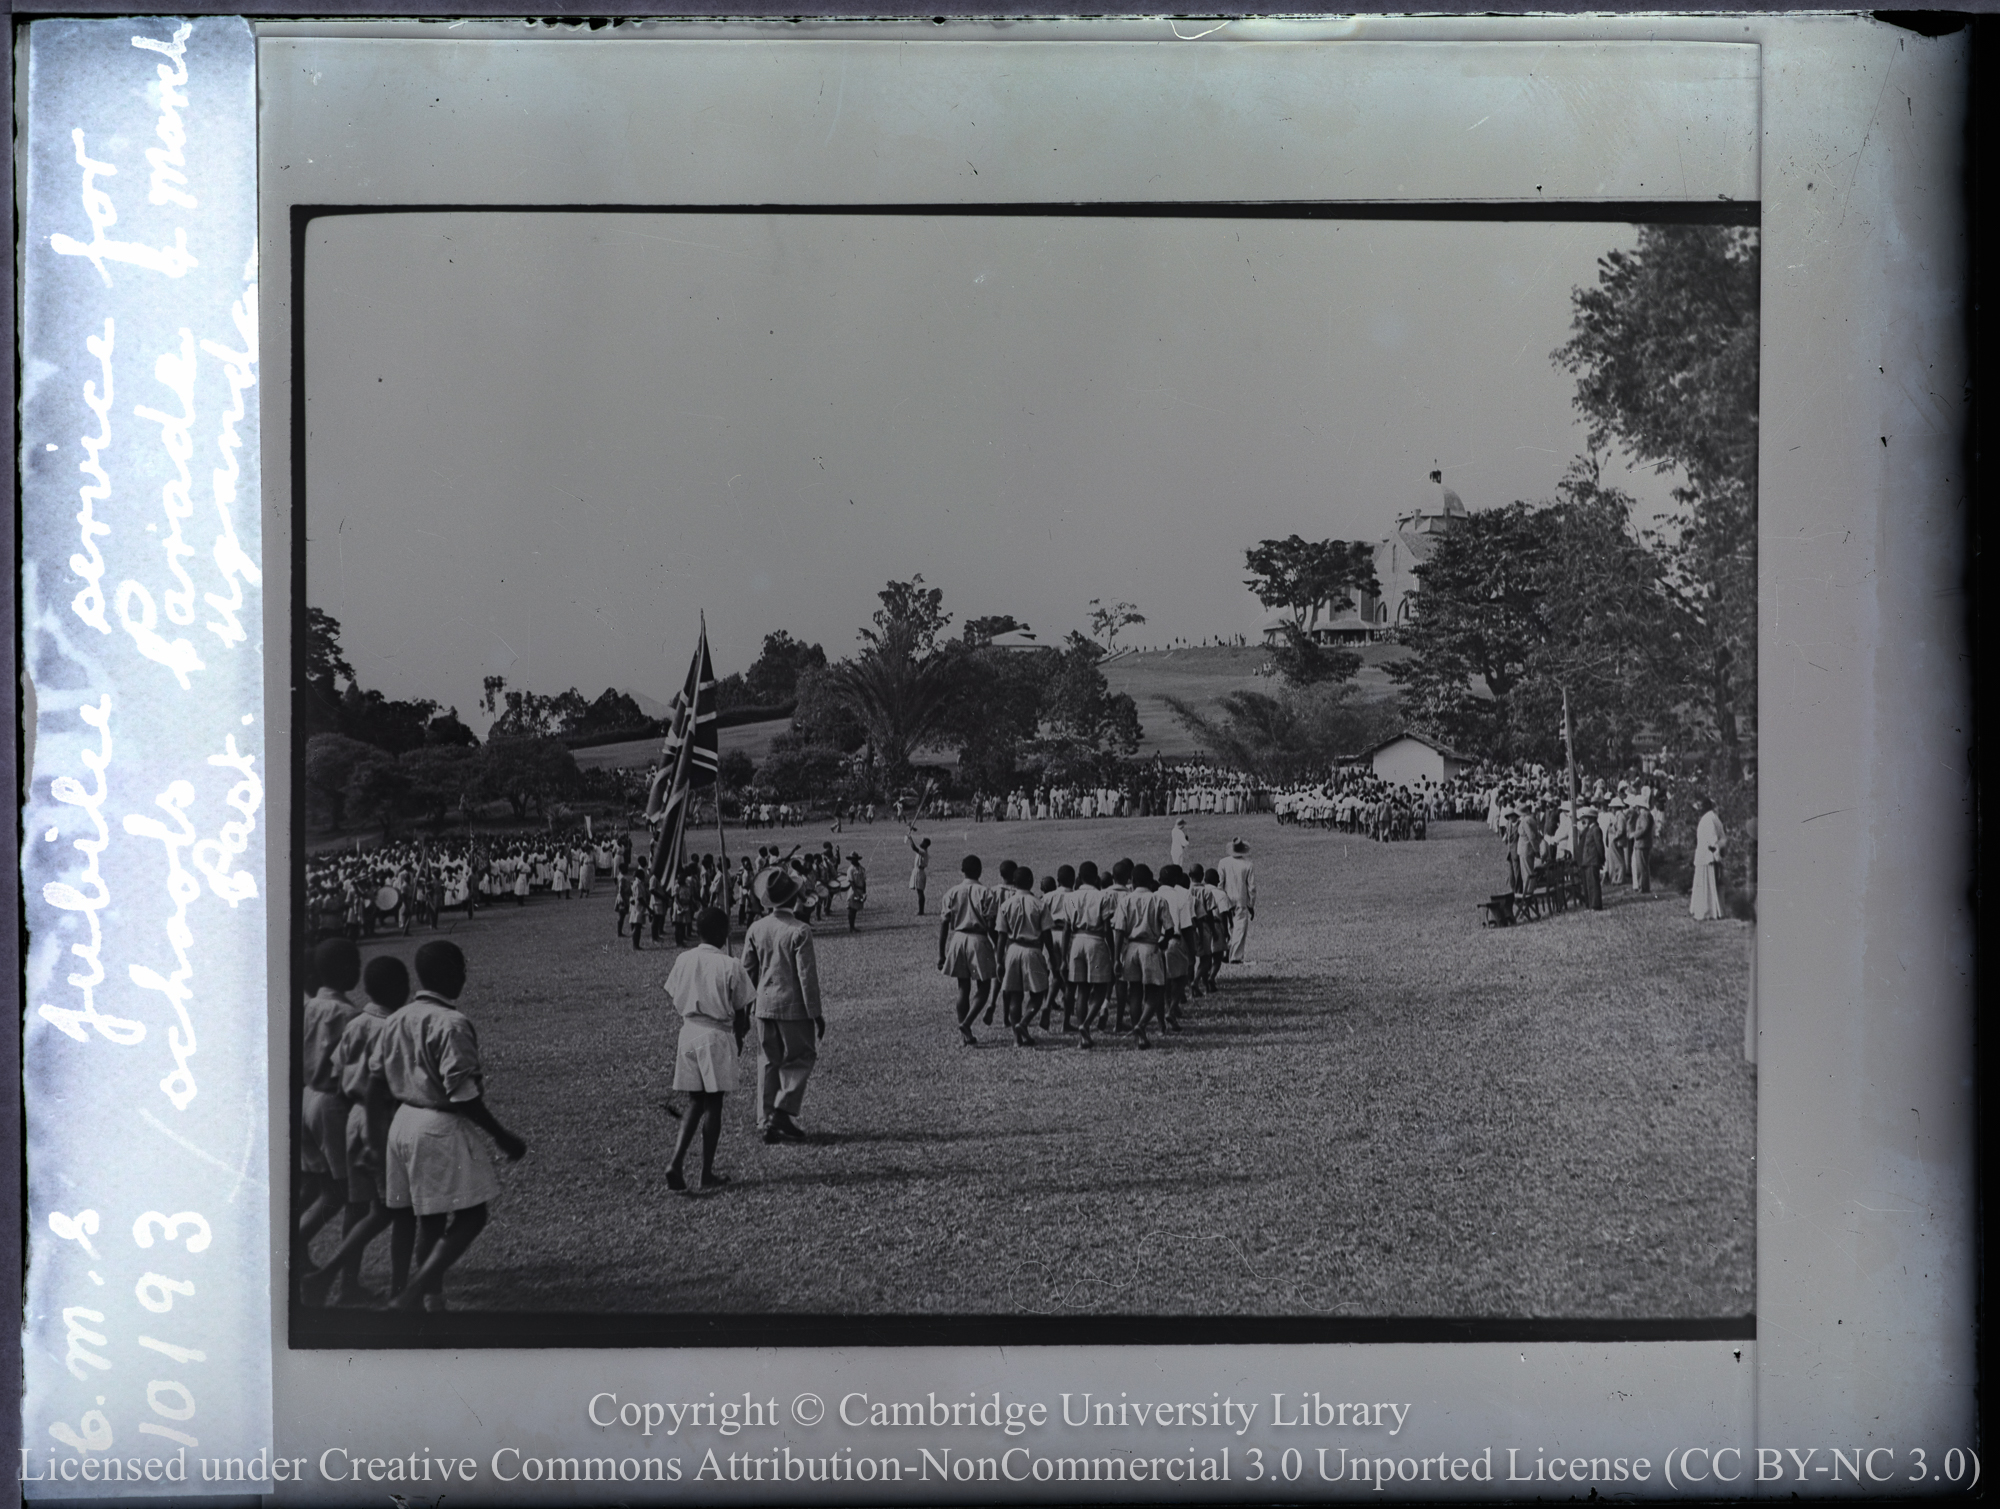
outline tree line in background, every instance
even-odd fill
[[[792,718],[760,769],[739,749],[722,755],[723,792],[739,797],[753,788],[775,800],[861,802],[891,797],[925,779],[942,789],[1004,790],[1023,780],[1113,780],[1117,764],[1135,753],[1142,733],[1132,698],[1111,693],[1099,665],[1107,650],[1079,632],[1057,646],[1035,646],[1028,626],[1007,615],[970,619],[953,638],[941,591],[916,578],[887,584],[857,653],[839,662],[782,629],[766,635],[752,667],[717,681],[721,717]],[[609,688],[592,701],[574,688],[554,696],[508,686],[503,676],[486,677],[480,706],[490,719],[484,742],[451,709],[424,698],[400,703],[360,687],[339,645],[339,622],[317,608],[308,610],[302,725],[306,734],[305,782],[310,826],[325,829],[409,819],[439,823],[504,799],[516,821],[547,817],[558,801],[591,800],[627,804],[640,793],[631,772],[581,770],[572,750],[590,744],[660,735],[630,694]],[[1093,612],[1094,626],[1110,645],[1121,628],[1144,620],[1128,602]],[[919,755],[955,750],[958,770],[917,769]]]
[[[1755,231],[1724,227],[1645,226],[1634,249],[1601,257],[1596,286],[1573,290],[1572,334],[1551,359],[1578,379],[1574,403],[1588,421],[1588,454],[1573,461],[1549,498],[1471,512],[1434,540],[1393,641],[1405,652],[1383,665],[1399,694],[1388,702],[1358,703],[1352,685],[1360,657],[1313,640],[1313,625],[1378,589],[1365,543],[1268,539],[1247,553],[1251,587],[1266,606],[1289,612],[1271,656],[1283,684],[1277,694],[1235,693],[1218,719],[1175,710],[1217,756],[1278,777],[1362,751],[1406,722],[1463,753],[1494,762],[1565,763],[1565,705],[1579,765],[1594,774],[1635,769],[1645,752],[1712,799],[1732,834],[1729,883],[1747,892],[1754,887],[1756,703],[1756,499],[1759,245]],[[1614,450],[1675,480],[1676,513],[1643,520],[1633,498],[1602,480],[1602,458]]]
[[[757,780],[781,799],[827,795],[854,801],[911,789],[918,779],[917,758],[925,752],[956,751],[957,776],[933,769],[924,778],[973,790],[1003,791],[1025,781],[1098,779],[1137,750],[1142,731],[1132,698],[1111,692],[1099,664],[1107,651],[1086,635],[1072,631],[1059,646],[1035,645],[1030,627],[1008,614],[969,618],[953,638],[941,591],[918,576],[885,586],[870,624],[857,631],[861,649],[842,661],[808,666],[799,676],[791,730],[777,738]],[[1127,624],[1143,621],[1129,603],[1092,615],[1109,644]]]

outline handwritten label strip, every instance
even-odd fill
[[[210,1494],[203,1464],[267,1450],[271,1435],[266,1070],[265,740],[259,491],[254,44],[240,18],[39,21],[29,28],[22,277],[22,636],[33,699],[32,779],[24,801],[22,871],[30,940],[23,1006],[29,1195],[21,1486],[30,1497]]]

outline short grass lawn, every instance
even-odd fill
[[[449,1280],[452,1307],[537,1310],[1636,1317],[1729,1317],[1753,1310],[1754,1071],[1742,1057],[1750,926],[1690,920],[1685,897],[1611,891],[1607,908],[1491,931],[1478,926],[1477,903],[1506,884],[1501,844],[1481,823],[1440,824],[1428,842],[1382,845],[1251,817],[1190,818],[1196,854],[1212,863],[1232,835],[1251,842],[1262,894],[1246,967],[1225,970],[1222,996],[1193,1003],[1186,1028],[1147,1053],[1122,1040],[1083,1053],[1058,1032],[1023,1050],[994,1028],[968,1049],[952,1029],[952,986],[935,972],[936,918],[914,916],[903,832],[884,822],[840,836],[871,862],[871,897],[856,935],[837,917],[817,939],[829,1028],[803,1110],[810,1144],[767,1146],[754,1136],[754,1047],[727,1105],[719,1167],[733,1182],[709,1195],[677,1196],[664,1183],[677,1124],[667,1110],[677,1023],[661,988],[672,949],[636,951],[616,935],[608,886],[586,900],[537,899],[445,925],[471,962],[464,1006],[479,1027],[492,1109],[532,1145],[523,1163],[506,1167],[489,1228]],[[967,849],[1048,872],[1063,861],[1165,860],[1167,822],[1131,819],[936,828],[932,910]],[[412,954],[425,933],[367,944]],[[384,1278],[386,1241],[370,1252],[369,1282]]]

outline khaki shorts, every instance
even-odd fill
[[[739,1055],[733,1028],[706,1018],[683,1020],[676,1056],[673,1088],[685,1092],[727,1093],[737,1087],[739,1072]]]
[[[1192,973],[1192,961],[1187,943],[1181,937],[1176,937],[1166,945],[1166,961],[1167,975],[1170,980],[1188,978]]]
[[[365,1105],[357,1102],[350,1104],[345,1136],[348,1198],[351,1203],[364,1204],[382,1201],[384,1197],[383,1184],[380,1170],[369,1166],[371,1159],[366,1140],[367,1114]]]
[[[307,1172],[327,1175],[344,1182],[347,1174],[346,1139],[347,1102],[339,1094],[306,1088],[301,1095],[301,1163]]]
[[[992,979],[996,972],[992,942],[985,935],[954,931],[947,939],[942,972],[955,978],[983,981]]]
[[[1121,962],[1121,977],[1128,982],[1154,986],[1164,986],[1168,981],[1165,953],[1159,944],[1141,940],[1127,942]]]
[[[1001,986],[1003,993],[1021,992],[1031,994],[1041,994],[1049,989],[1049,974],[1046,957],[1039,943],[1011,942],[1008,947],[1005,968]]]
[[[1110,941],[1102,936],[1078,932],[1072,935],[1067,963],[1069,980],[1078,984],[1109,985],[1114,977],[1112,947]]]
[[[459,1114],[402,1104],[389,1129],[385,1159],[385,1204],[392,1209],[412,1208],[419,1217],[447,1213],[488,1203],[500,1193],[491,1154],[472,1126]]]

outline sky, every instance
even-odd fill
[[[1594,282],[1598,257],[1637,238],[1622,225],[507,214],[322,217],[310,229],[306,279],[307,601],[333,614],[362,686],[473,710],[487,674],[543,693],[620,687],[662,702],[682,678],[704,611],[719,673],[746,668],[775,628],[849,654],[884,582],[921,573],[956,619],[1011,612],[1047,642],[1087,625],[1090,599],[1132,601],[1147,618],[1136,642],[1256,633],[1268,615],[1244,586],[1243,551],[1267,536],[1382,538],[1398,512],[1434,499],[1433,466],[1472,509],[1549,496],[1586,434],[1551,353],[1569,334],[1571,288]],[[1612,468],[1650,511],[1667,507],[1668,480]]]

